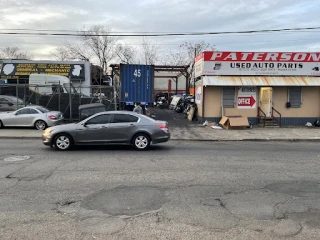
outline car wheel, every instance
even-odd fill
[[[47,127],[46,121],[45,123],[43,120],[39,120],[35,122],[35,125],[34,125],[37,130],[45,130]]]
[[[59,135],[55,138],[54,143],[56,149],[61,151],[65,151],[71,148],[72,144],[72,139],[69,135],[65,134],[61,134]]]
[[[4,127],[4,126],[1,120],[0,121],[0,129]]]
[[[135,148],[135,149],[140,150],[147,150],[145,149],[149,148],[150,144],[150,138],[145,134],[137,134],[133,139],[133,144]]]

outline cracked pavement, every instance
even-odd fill
[[[318,143],[280,143],[238,142],[230,143],[186,142],[172,141],[166,144],[155,146],[148,152],[137,152],[128,147],[88,147],[66,152],[59,152],[43,146],[38,140],[0,140],[0,239],[276,239],[317,239],[320,234],[320,153]],[[31,156],[26,161],[7,162],[3,159],[13,156]]]

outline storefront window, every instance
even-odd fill
[[[223,107],[235,107],[235,87],[223,87]]]
[[[301,107],[302,101],[302,91],[301,87],[289,87],[288,92],[288,101],[290,104],[292,108],[297,108]]]

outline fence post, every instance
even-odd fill
[[[82,85],[81,87],[81,83],[80,81],[79,94],[79,107],[81,104],[81,97],[82,93],[81,95],[82,90],[81,92]]]
[[[70,122],[72,122],[72,103],[71,88],[71,77],[69,77],[69,103],[70,117]]]
[[[24,101],[25,107],[27,105],[26,98],[26,82],[24,85]]]
[[[116,112],[117,110],[117,101],[116,96],[117,98],[116,90],[115,77],[113,76],[112,80],[113,88],[114,94],[113,92],[114,104],[114,108]]]
[[[18,100],[19,95],[18,91],[19,79],[17,80],[16,89],[16,97],[17,101],[16,104],[16,110],[18,110],[18,105],[19,107]]]
[[[61,102],[60,95],[61,97],[60,93],[60,89],[61,87],[60,82],[59,80],[58,94],[58,108],[59,112],[61,112],[60,103],[61,105],[60,100]]]

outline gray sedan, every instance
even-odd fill
[[[0,128],[5,127],[34,127],[39,130],[43,130],[49,127],[57,125],[63,122],[64,118],[62,112],[52,111],[40,106],[31,106],[29,107],[25,107],[13,112],[0,113]]]
[[[152,144],[167,142],[170,138],[167,122],[155,120],[146,116],[132,112],[126,111],[112,111],[110,112],[100,112],[78,123],[68,124],[49,128],[44,131],[42,138],[44,144],[55,148],[59,150],[66,150],[75,145],[95,145],[122,144],[133,145],[138,150],[145,150]]]

